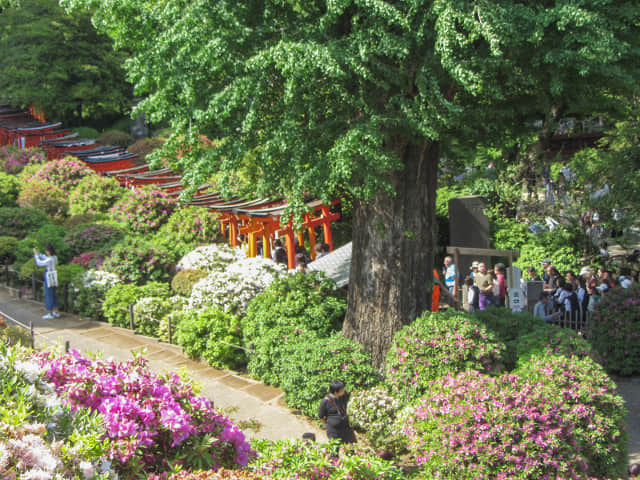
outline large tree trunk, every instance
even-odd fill
[[[357,201],[354,206],[353,235],[353,247],[347,312],[343,332],[349,338],[361,343],[372,356],[374,365],[382,366],[395,332],[429,308],[432,278],[433,254],[436,244],[435,197],[439,150],[437,142],[425,142],[421,145],[407,145],[400,150],[404,165],[404,170],[391,173],[395,195],[381,194],[369,201]]]

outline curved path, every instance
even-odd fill
[[[134,334],[130,330],[114,327],[106,323],[93,321],[70,314],[63,314],[60,318],[47,321],[41,318],[45,312],[41,303],[15,297],[4,287],[0,287],[0,313],[27,325],[33,322],[36,345],[40,350],[57,344],[63,348],[68,341],[69,347],[84,353],[102,354],[106,358],[123,361],[132,358],[132,352],[144,351],[149,367],[156,372],[186,370],[191,377],[202,386],[201,394],[212,400],[217,407],[223,409],[243,430],[249,438],[261,438],[275,440],[301,438],[304,432],[314,432],[319,441],[326,441],[325,433],[305,417],[296,414],[285,406],[281,390],[265,385],[237,372],[215,369],[205,364],[188,359],[179,347],[162,343],[155,339]]]

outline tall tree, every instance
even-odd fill
[[[114,51],[112,40],[96,31],[87,13],[79,12],[69,15],[58,4],[57,0],[33,0],[5,1],[0,4],[0,47],[2,66],[0,70],[0,99],[22,107],[33,105],[43,110],[48,118],[64,121],[68,124],[79,124],[89,118],[94,122],[98,122],[104,117],[120,116],[130,110],[132,102],[132,85],[126,82],[123,64],[127,53]]]
[[[638,77],[638,20],[640,5],[636,0],[394,0],[243,0],[63,0],[64,5],[92,8],[96,25],[134,52],[126,66],[139,94],[148,95],[141,107],[152,121],[169,120],[176,132],[170,145],[186,153],[178,163],[194,182],[219,169],[229,177],[249,161],[256,194],[285,194],[295,210],[306,194],[326,199],[345,190],[355,195],[353,254],[345,334],[365,345],[380,364],[394,332],[428,308],[435,235],[434,205],[437,167],[443,141],[455,136],[460,143],[527,128],[527,121],[544,115],[557,100],[577,112],[612,108],[612,93],[634,90]],[[215,149],[202,149],[196,140],[199,132],[222,139]]]

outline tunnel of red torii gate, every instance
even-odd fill
[[[276,238],[282,238],[287,252],[289,270],[296,268],[295,253],[296,244],[303,245],[308,241],[311,258],[315,260],[316,229],[321,228],[322,243],[326,243],[333,250],[331,224],[340,218],[340,214],[331,211],[331,206],[340,202],[336,200],[329,205],[313,200],[306,203],[307,211],[298,222],[284,221],[287,203],[283,198],[269,199],[226,198],[219,192],[213,192],[210,184],[198,186],[186,206],[202,206],[217,214],[221,232],[233,247],[244,247],[249,257],[256,257],[259,251],[258,244],[262,243],[262,253],[265,258],[271,258],[272,244]],[[168,195],[177,199],[185,188],[180,174],[168,168],[151,171],[149,164],[137,165],[139,160],[137,155],[117,146],[101,146],[94,140],[81,138],[67,129],[61,128],[61,123],[46,122],[43,114],[33,107],[28,111],[13,108],[7,105],[0,105],[0,146],[10,145],[20,148],[40,147],[45,151],[48,161],[71,156],[81,161],[99,174],[116,178],[123,187],[132,189],[148,185],[153,185]]]

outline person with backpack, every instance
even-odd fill
[[[333,380],[329,386],[329,394],[323,398],[320,404],[318,416],[326,426],[327,437],[330,439],[335,439],[339,440],[339,445],[346,444],[355,443],[356,440],[354,431],[350,425],[347,413],[347,407],[350,396],[350,393],[345,391],[345,383],[340,380]],[[331,456],[338,458],[339,446],[337,451]]]
[[[59,309],[59,303],[57,293],[58,280],[57,279],[57,257],[54,247],[50,244],[48,244],[43,255],[33,248],[34,258],[37,266],[45,268],[44,279],[44,289],[45,307],[48,313],[41,317],[47,321],[60,316]]]

